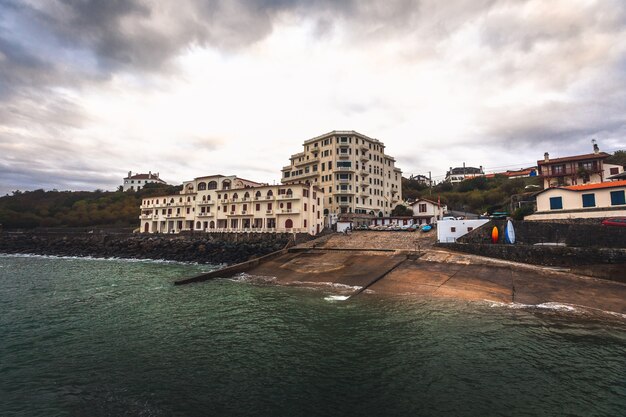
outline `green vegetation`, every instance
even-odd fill
[[[605,160],[605,163],[619,165],[626,166],[626,150],[619,150]]]
[[[425,198],[436,202],[439,197],[442,204],[446,204],[450,210],[466,211],[481,214],[486,212],[491,213],[495,211],[509,211],[511,196],[522,194],[530,194],[541,189],[541,180],[536,177],[510,179],[503,175],[497,175],[491,178],[478,177],[460,182],[456,184],[442,183],[430,188],[426,186],[405,178],[402,179],[403,195],[405,199]]]
[[[45,227],[133,227],[138,226],[141,200],[146,197],[175,194],[182,188],[158,184],[147,184],[145,188],[137,192],[123,192],[119,189],[113,193],[99,190],[93,192],[81,191],[50,191],[38,190],[26,192],[14,191],[11,196],[0,197],[0,223],[6,229]]]

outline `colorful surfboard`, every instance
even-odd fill
[[[493,242],[494,244],[498,242],[499,234],[499,232],[497,226],[494,226],[492,230],[491,236],[492,240],[492,244]]]
[[[505,241],[510,244],[514,244],[516,239],[515,234],[514,227],[511,221],[512,220],[508,220],[505,229]]]

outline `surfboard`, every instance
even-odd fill
[[[494,244],[498,242],[499,232],[497,226],[494,226],[492,230],[491,236],[492,240],[492,244],[493,242]]]
[[[514,244],[516,239],[515,234],[514,227],[510,219],[509,221],[508,219],[507,224],[505,230],[505,238],[506,242],[510,244]]]

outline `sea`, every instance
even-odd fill
[[[212,266],[159,261],[0,255],[0,416],[182,416],[604,416],[626,416],[626,317],[608,314],[588,314],[571,307],[558,305],[524,306],[482,302],[379,295],[367,292],[348,300],[332,286],[317,288],[279,286],[245,275],[184,286],[174,286],[173,281],[217,268]]]

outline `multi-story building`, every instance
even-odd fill
[[[141,233],[178,233],[182,231],[217,232],[297,232],[315,235],[322,230],[324,221],[323,214],[324,194],[317,186],[310,184],[268,185],[242,179],[235,176],[217,175],[197,178],[183,183],[183,190],[178,194],[174,195],[144,198],[141,205]]]
[[[134,176],[130,170],[127,177],[123,179],[123,191],[125,192],[129,190],[133,191],[137,191],[149,183],[154,183],[165,184],[167,183],[159,178],[159,173],[152,174],[154,173],[150,172],[147,174],[135,174]]]
[[[543,179],[544,183],[544,189],[552,187],[604,182],[606,178],[603,161],[611,155],[604,152],[600,152],[598,146],[594,143],[594,152],[590,154],[578,155],[566,157],[550,159],[549,154],[546,152],[543,160],[537,161],[539,174]]]
[[[323,190],[325,195],[325,215],[335,215],[341,213],[358,213],[379,216],[388,216],[396,205],[402,202],[401,170],[395,166],[395,158],[385,154],[385,145],[380,141],[353,131],[334,131],[308,140],[303,143],[303,151],[290,157],[291,164],[282,168],[282,184],[313,184]]]

